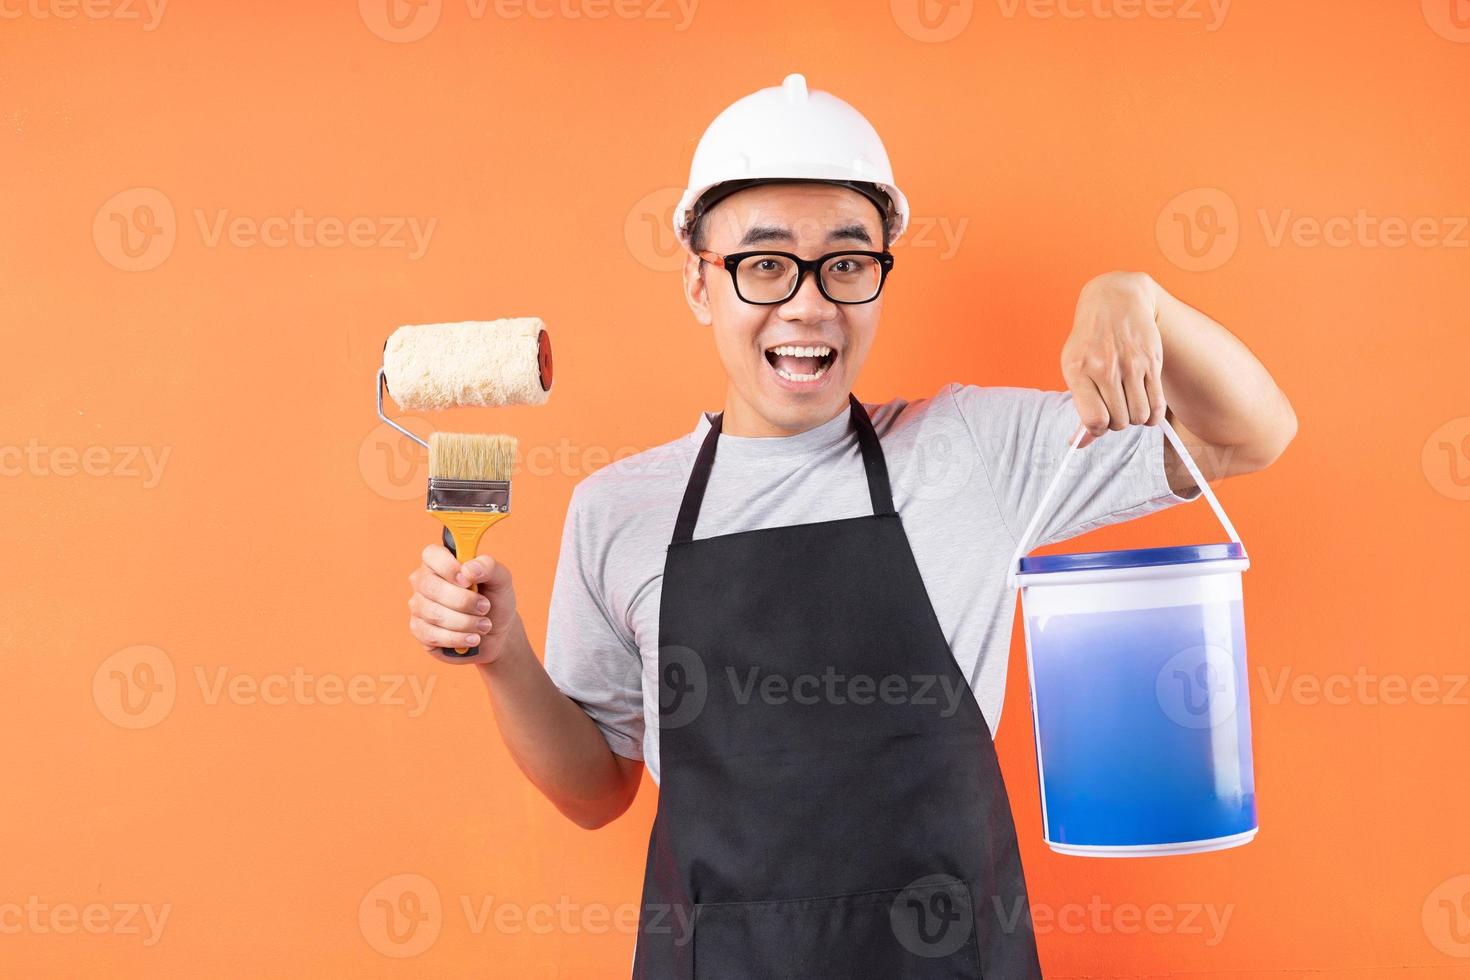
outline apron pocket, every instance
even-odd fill
[[[826,897],[757,902],[696,903],[693,920],[694,976],[697,980],[970,980],[981,980],[973,907],[967,882],[949,875],[929,875],[904,888]]]

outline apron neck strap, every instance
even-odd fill
[[[867,478],[874,516],[887,516],[895,513],[886,463],[878,437],[867,412],[855,395],[849,392],[850,418],[857,432]],[[691,541],[712,468],[723,417],[722,412],[715,417],[700,447],[681,503],[673,538],[674,543]]]

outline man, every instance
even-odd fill
[[[1262,365],[1229,333],[1140,273],[1105,273],[1084,285],[1061,362],[1069,392],[946,383],[931,398],[862,403],[851,394],[878,329],[882,292],[909,212],[876,131],[850,106],[793,75],[728,107],[701,139],[674,226],[689,250],[682,285],[696,320],[710,331],[728,379],[723,412],[701,414],[692,433],[603,468],[574,489],[552,595],[544,670],[525,635],[506,565],[485,555],[462,566],[435,544],[413,575],[411,632],[429,650],[474,644],[501,732],[522,770],[569,818],[589,829],[607,824],[632,803],[645,763],[660,792],[648,854],[634,966],[635,977],[1034,977],[1040,974],[1015,829],[991,738],[1000,716],[1013,610],[1006,565],[1065,449],[1080,436],[1082,471],[1064,479],[1036,534],[1043,544],[1194,499],[1199,493],[1158,426],[1166,417],[1210,481],[1265,468],[1295,435],[1295,414]]]

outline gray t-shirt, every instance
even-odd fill
[[[1007,563],[1068,447],[1079,420],[1069,392],[949,383],[929,398],[865,404],[879,436],[892,482],[893,496],[938,620],[993,732],[999,728],[1015,604],[1006,582]],[[550,604],[544,664],[555,685],[594,719],[615,753],[644,761],[658,782],[658,636],[661,584],[666,552],[693,461],[715,413],[701,413],[693,433],[610,464],[581,481],[572,492]],[[821,425],[790,437],[744,437],[721,434],[694,538],[754,529],[861,516],[873,512],[860,452],[846,404],[838,415]],[[1100,526],[1129,520],[1200,496],[1195,486],[1182,495],[1171,492],[1163,467],[1163,434],[1160,426],[1133,426],[1106,434],[1076,453],[1048,508],[1033,546],[1063,540]]]

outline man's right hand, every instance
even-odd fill
[[[499,657],[518,614],[510,570],[489,555],[480,555],[462,565],[449,550],[438,543],[423,548],[421,565],[408,576],[413,589],[409,601],[409,631],[431,656],[448,663],[494,663]],[[479,646],[476,656],[453,656],[452,652],[456,647],[469,648]]]

